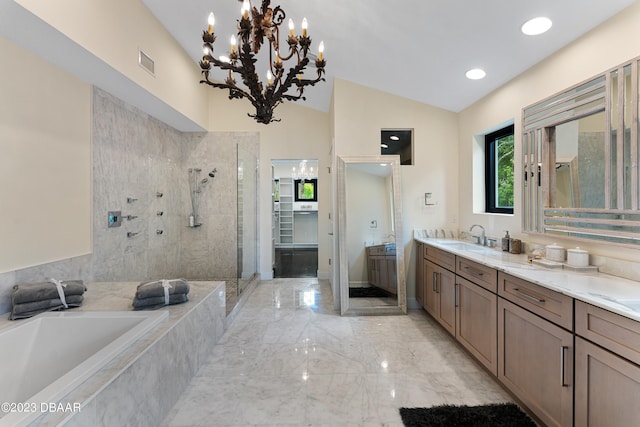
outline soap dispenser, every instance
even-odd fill
[[[501,240],[501,247],[502,251],[504,251],[508,252],[509,250],[510,236],[508,230],[507,230],[505,235]]]

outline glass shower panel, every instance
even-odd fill
[[[237,191],[237,260],[238,296],[242,293],[250,282],[256,275],[258,270],[258,163],[256,155],[237,145],[237,175],[238,180]]]

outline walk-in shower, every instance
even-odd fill
[[[202,170],[201,168],[188,168],[189,178],[189,183],[191,199],[192,209],[189,219],[189,227],[196,227],[202,225],[199,221],[199,211],[198,213],[199,205],[199,196],[205,184],[207,184],[210,178],[214,178],[217,171],[215,168],[208,173],[208,177],[200,178]]]

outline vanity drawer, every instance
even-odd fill
[[[577,334],[635,363],[640,365],[640,322],[625,317],[591,305],[580,301],[576,301],[576,324],[575,326]]]
[[[497,272],[495,269],[461,257],[457,257],[456,274],[467,279],[484,288],[494,293],[497,293]]]
[[[455,271],[456,258],[454,254],[448,252],[435,247],[428,245],[424,245],[424,258],[429,260],[451,271]]]
[[[568,330],[573,330],[573,298],[567,296],[557,292],[527,281],[499,271],[498,278],[498,294],[502,297]]]

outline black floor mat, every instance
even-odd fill
[[[379,288],[375,287],[361,287],[357,288],[349,288],[349,298],[380,297],[385,297],[389,296],[389,293]]]
[[[511,403],[474,406],[462,406],[446,405],[427,408],[401,408],[400,413],[403,422],[406,427],[527,427],[536,427],[535,422],[516,405]]]

